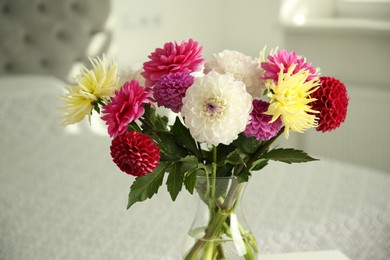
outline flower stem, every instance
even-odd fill
[[[211,240],[216,237],[224,223],[229,214],[222,211],[223,210],[218,210],[212,219],[206,230],[206,232],[203,238],[202,239],[198,239],[195,244],[189,252],[185,257],[186,260],[189,260],[198,259],[198,255],[200,254],[203,247],[207,246],[208,249],[212,244],[213,242],[209,240]],[[204,259],[208,259],[209,258],[204,258]]]
[[[211,193],[211,199],[213,203],[212,203],[213,205],[216,200],[215,196],[216,194],[216,184],[217,166],[217,147],[215,146],[213,146],[213,155],[212,172],[212,176]],[[211,206],[210,210],[212,211],[211,217],[213,215],[213,211],[214,211]]]
[[[223,226],[226,220],[234,209],[237,203],[236,199],[243,186],[241,185],[235,180],[232,183],[225,200],[221,207],[214,213],[205,231],[205,234],[202,239],[198,239],[194,245],[185,257],[186,260],[198,259],[198,255],[203,251],[201,250],[205,247],[207,248],[214,242],[210,241],[218,237]],[[213,210],[213,206],[209,211]],[[202,259],[207,259],[206,257]]]
[[[267,141],[262,145],[261,145],[255,153],[250,158],[247,162],[246,164],[248,169],[250,169],[250,168],[255,161],[265,152],[267,151],[267,150],[270,146],[284,131],[284,127],[285,129],[284,125],[277,134],[272,138]],[[238,175],[240,174],[240,170],[237,174]],[[242,170],[242,169],[243,168],[239,169]]]

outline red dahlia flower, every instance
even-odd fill
[[[124,172],[130,175],[137,176],[142,176],[146,175],[154,170],[159,163],[160,155],[160,151],[158,147],[154,142],[149,136],[135,131],[126,132],[114,138],[110,147],[113,160],[120,169]]]
[[[130,82],[125,82],[123,86],[119,90],[115,92],[115,96],[111,98],[110,103],[103,107],[102,113],[105,114],[101,118],[105,121],[108,126],[108,132],[111,137],[115,137],[127,131],[128,124],[142,116],[145,112],[144,105],[152,102],[152,92],[150,88],[145,88],[139,85],[138,80],[133,80]]]
[[[145,62],[143,65],[144,72],[141,73],[146,80],[145,87],[151,87],[158,81],[161,76],[171,73],[176,72],[185,72],[190,73],[199,70],[204,60],[201,56],[202,48],[196,41],[191,39],[187,42],[183,41],[180,45],[175,42],[170,42],[165,44],[163,48],[157,48],[154,52],[149,55],[150,61]]]
[[[301,57],[297,57],[296,53],[293,51],[289,53],[283,49],[272,55],[268,55],[268,61],[264,62],[261,62],[261,66],[265,71],[264,75],[264,79],[272,79],[276,84],[277,82],[281,67],[283,66],[283,72],[286,73],[291,66],[295,64],[296,66],[292,74],[294,74],[303,69],[309,70],[310,74],[305,81],[309,81],[318,75],[317,70],[312,67],[311,63],[306,62],[305,58]]]
[[[345,121],[347,113],[347,109],[349,100],[345,85],[342,82],[332,77],[323,76],[325,77],[320,77],[320,81],[321,85],[316,91],[312,93],[312,97],[318,99],[311,103],[312,109],[321,112],[317,115],[319,119],[316,130],[321,132],[331,131],[339,127],[341,123]]]

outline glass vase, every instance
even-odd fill
[[[197,205],[197,209],[194,220],[186,236],[183,251],[183,259],[190,260],[195,260],[200,259],[204,260],[219,259],[257,259],[258,250],[256,241],[245,218],[241,203],[247,182],[239,182],[237,178],[233,177],[212,177],[198,176],[195,185]]]

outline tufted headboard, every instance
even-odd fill
[[[110,39],[110,33],[106,26],[110,11],[110,0],[0,0],[0,74],[37,74],[52,75],[64,80],[67,80],[73,66],[78,63],[85,63],[88,56],[97,56],[107,49]]]

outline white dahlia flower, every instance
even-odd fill
[[[214,54],[213,59],[205,63],[205,67],[204,71],[206,74],[213,70],[221,74],[232,74],[236,80],[242,81],[246,86],[247,91],[254,98],[260,97],[262,93],[265,88],[264,82],[262,78],[263,74],[263,71],[259,63],[255,59],[240,52],[232,50],[225,50],[217,54]]]
[[[221,143],[227,145],[237,138],[239,133],[244,131],[250,119],[250,113],[252,109],[252,99],[251,95],[247,93],[245,86],[243,82],[235,80],[233,76],[229,74],[220,74],[214,71],[202,77],[196,78],[194,84],[186,91],[186,95],[183,99],[183,106],[181,112],[184,118],[186,124],[195,140],[199,142],[205,142],[209,144],[216,145]]]

